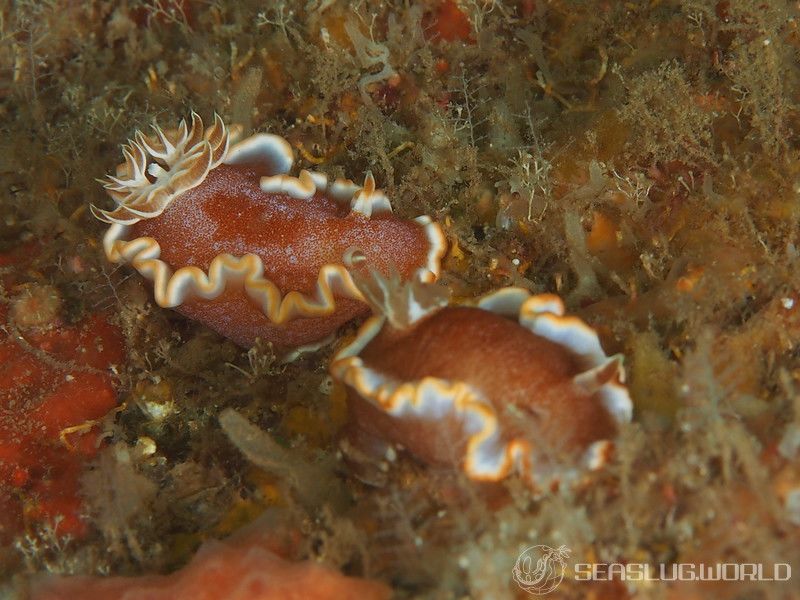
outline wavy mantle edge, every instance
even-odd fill
[[[330,367],[331,374],[376,407],[397,418],[440,419],[447,410],[455,413],[468,437],[462,470],[472,479],[482,481],[500,481],[516,470],[533,487],[580,478],[580,469],[559,469],[550,475],[537,471],[534,464],[532,443],[525,439],[503,440],[498,417],[493,406],[479,391],[465,382],[426,377],[415,381],[402,382],[366,366],[359,354],[380,332],[386,320],[385,316],[373,316],[362,325],[355,339],[335,355]],[[475,306],[502,316],[516,318],[520,325],[569,349],[580,357],[588,371],[602,367],[617,358],[606,356],[593,329],[577,317],[565,316],[563,303],[557,296],[550,294],[534,295],[521,288],[505,288],[476,300]],[[633,408],[624,380],[624,369],[620,363],[616,378],[600,387],[601,403],[618,425],[631,421]],[[585,449],[578,466],[590,470],[599,470],[608,462],[614,447],[612,440],[597,440]]]
[[[263,275],[264,267],[261,257],[249,253],[238,257],[225,252],[213,258],[207,272],[196,266],[181,267],[175,270],[161,258],[161,246],[153,237],[139,237],[129,240],[125,239],[132,226],[114,222],[103,237],[104,252],[109,261],[120,264],[129,264],[144,277],[152,282],[156,303],[162,308],[174,308],[191,299],[215,300],[231,285],[242,285],[246,294],[272,323],[279,325],[300,317],[325,317],[335,312],[335,296],[365,301],[345,266],[338,264],[327,264],[320,267],[314,292],[309,294],[297,291],[282,292],[278,286]],[[426,264],[416,270],[413,276],[424,282],[432,282],[439,277],[441,260],[446,250],[446,239],[440,227],[426,215],[412,220],[423,228],[429,245]]]

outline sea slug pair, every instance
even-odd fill
[[[189,126],[184,120],[176,131],[166,132],[157,127],[153,136],[138,134],[123,150],[125,161],[105,186],[119,207],[111,212],[93,209],[97,217],[112,224],[104,238],[105,253],[111,262],[128,263],[153,283],[156,302],[200,321],[244,347],[260,338],[287,352],[324,343],[346,322],[376,312],[362,326],[355,340],[337,353],[330,367],[332,375],[349,388],[352,439],[381,453],[395,442],[426,462],[459,465],[473,479],[497,481],[516,471],[537,485],[564,479],[563,463],[596,468],[606,462],[617,427],[631,419],[632,409],[620,356],[606,357],[595,332],[577,317],[566,316],[562,302],[554,295],[535,296],[519,288],[505,288],[478,300],[474,305],[450,306],[430,284],[438,277],[446,243],[440,227],[425,215],[409,221],[393,215],[390,202],[368,173],[363,187],[303,169],[297,178],[289,175],[294,161],[290,145],[277,135],[257,134],[231,145],[231,134],[218,116],[207,130],[195,113]]]

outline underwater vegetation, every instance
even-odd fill
[[[163,596],[277,598],[529,598],[511,577],[519,557],[533,545],[549,545],[566,567],[552,598],[795,598],[800,570],[800,70],[800,9],[791,1],[660,0],[636,2],[562,0],[286,1],[154,0],[23,0],[0,5],[0,598],[116,597],[148,590]],[[750,563],[791,565],[792,581],[580,581],[574,564]]]

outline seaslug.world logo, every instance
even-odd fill
[[[536,545],[528,548],[521,553],[517,560],[512,572],[513,579],[522,589],[532,594],[541,595],[549,593],[556,589],[563,579],[566,561],[571,551],[565,546],[555,548],[545,545]]]
[[[638,581],[661,582],[690,581],[705,582],[716,581],[739,582],[767,582],[782,583],[792,579],[792,566],[787,563],[764,564],[758,563],[723,563],[707,564],[683,563],[655,564],[628,562],[580,563],[570,564],[569,571],[573,580],[577,582],[600,581]],[[545,545],[536,545],[527,548],[520,554],[512,571],[513,580],[525,591],[534,595],[545,595],[555,590],[563,580],[571,551],[566,545],[555,548]]]

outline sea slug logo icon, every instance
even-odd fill
[[[556,549],[545,545],[537,545],[528,548],[520,554],[513,569],[513,578],[522,589],[532,594],[541,595],[552,592],[561,582],[564,576],[565,562],[571,551],[563,545]]]

